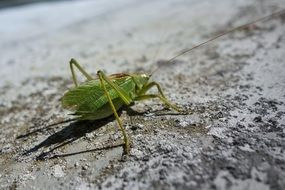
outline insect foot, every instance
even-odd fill
[[[129,141],[129,139],[127,138],[124,144],[123,150],[124,148],[123,153],[125,155],[129,155],[131,148]]]

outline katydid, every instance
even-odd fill
[[[177,111],[179,111],[178,107],[170,102],[164,95],[162,90],[159,84],[155,82],[149,82],[151,75],[143,74],[132,74],[120,73],[107,76],[100,70],[97,72],[98,78],[95,79],[88,74],[75,59],[71,59],[70,66],[75,87],[69,90],[62,98],[62,104],[65,109],[76,110],[74,114],[78,120],[96,120],[108,117],[114,114],[119,127],[122,132],[124,139],[124,153],[128,153],[130,149],[130,143],[128,137],[117,112],[124,104],[129,105],[134,102],[137,101],[154,98],[158,98],[167,106]],[[74,71],[74,66],[86,77],[87,81],[82,84],[78,85],[77,78]],[[158,88],[158,94],[148,94],[147,91],[153,87]]]
[[[74,111],[77,120],[97,120],[106,118],[112,115],[114,115],[124,139],[124,153],[128,154],[130,150],[130,144],[128,136],[118,115],[117,111],[124,105],[129,105],[137,101],[155,98],[157,98],[161,100],[163,104],[179,112],[181,111],[177,106],[169,101],[165,96],[159,84],[150,80],[152,74],[129,74],[123,73],[113,74],[107,77],[105,73],[99,70],[97,73],[97,78],[94,78],[83,69],[75,59],[71,59],[70,66],[73,80],[75,87],[69,90],[62,98],[62,104],[64,108]],[[182,55],[189,52],[194,49],[204,45],[211,41],[236,30],[245,28],[254,23],[259,22],[280,14],[284,12],[285,9],[257,20],[245,25],[240,26],[216,36],[194,47],[184,51],[167,61],[169,62]],[[77,78],[74,70],[74,66],[86,77],[87,81],[81,84],[78,84]],[[147,93],[152,87],[156,87],[159,92],[156,94],[151,94]]]

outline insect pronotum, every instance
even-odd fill
[[[128,136],[122,124],[122,122],[118,115],[117,111],[124,105],[129,105],[134,102],[137,101],[155,98],[159,98],[163,104],[179,112],[181,111],[177,106],[169,101],[165,96],[159,84],[153,81],[150,81],[151,76],[158,68],[154,70],[151,74],[135,74],[119,73],[106,76],[106,74],[100,70],[97,73],[97,78],[94,78],[83,69],[75,59],[70,59],[70,67],[75,87],[66,92],[62,98],[62,104],[64,108],[74,111],[77,120],[97,120],[109,117],[109,116],[114,115],[123,136],[124,142],[124,153],[128,154],[130,150],[130,144]],[[259,19],[252,22],[235,28],[214,37],[202,43],[180,53],[167,61],[170,62],[176,58],[208,43],[220,37],[239,29],[243,29],[253,24],[273,17],[285,12],[285,10],[280,11]],[[81,84],[78,84],[77,78],[74,70],[74,66],[86,77],[87,81]],[[151,94],[147,93],[152,87],[156,87],[158,91],[158,94]]]

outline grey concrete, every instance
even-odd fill
[[[283,8],[285,4],[284,0],[264,1],[226,0],[214,1],[149,1],[121,0],[114,3],[103,1],[81,1],[38,4],[1,10],[0,15],[0,65],[0,116],[0,189],[168,189],[285,189],[285,115],[284,101],[285,97],[285,38],[284,15],[272,18],[243,30],[235,32],[181,57],[171,64],[164,62],[174,55],[219,33],[269,14]],[[159,70],[153,75],[153,79],[161,84],[167,97],[189,114],[176,115],[174,111],[166,109],[158,100],[137,103],[128,110],[122,111],[121,116],[133,144],[130,156],[122,156],[122,147],[103,148],[120,144],[122,140],[115,122],[112,118],[98,122],[68,123],[52,125],[70,118],[69,112],[61,108],[60,98],[72,85],[68,62],[71,57],[77,58],[88,71],[95,75],[98,68],[108,73],[125,72],[150,72],[159,65]]]

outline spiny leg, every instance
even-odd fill
[[[128,137],[125,130],[119,117],[115,107],[109,94],[106,88],[104,81],[106,81],[107,82],[103,76],[105,75],[101,72],[103,71],[98,71],[98,73],[97,73],[99,77],[101,85],[104,91],[106,96],[107,96],[110,106],[113,112],[118,124],[120,129],[122,132],[124,139],[124,154],[128,154],[130,150],[130,145]]]
[[[155,86],[157,87],[158,91],[159,92],[161,96],[165,98],[165,97],[161,88],[159,84],[155,82],[151,82],[147,84],[147,85],[143,87],[139,93],[140,95],[144,95],[149,89]]]
[[[131,98],[125,90],[124,90],[116,84],[109,79],[103,72],[99,70],[97,73],[99,76],[100,74],[103,80],[104,78],[105,82],[106,82],[118,93],[119,97],[123,100],[126,105],[128,105],[132,103],[132,99]]]
[[[79,71],[86,77],[88,81],[94,79],[91,77],[92,76],[88,74],[80,65],[76,60],[72,58],[70,61],[70,67],[72,75],[73,81],[76,87],[77,86],[78,86],[77,78],[74,70],[73,65],[76,66]]]
[[[175,105],[171,103],[167,99],[164,95],[162,90],[159,84],[155,82],[151,82],[149,83],[145,86],[143,87],[139,93],[139,96],[135,99],[138,100],[136,99],[143,100],[144,98],[146,96],[150,96],[148,95],[152,96],[145,99],[156,98],[160,98],[161,101],[168,106],[175,110],[179,112],[183,111]],[[155,86],[156,86],[158,91],[160,95],[151,94],[147,95],[144,94],[151,88]],[[143,98],[143,99],[139,99],[142,98]],[[153,97],[154,96],[156,97]]]

